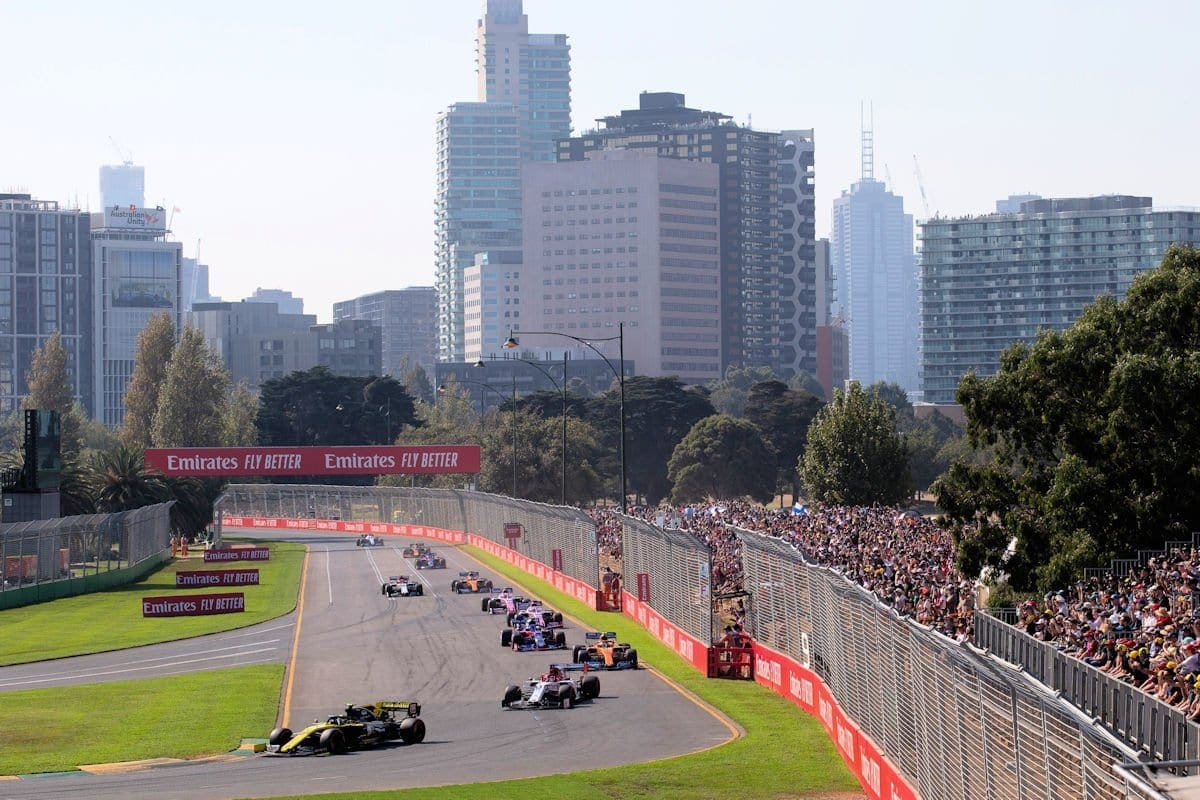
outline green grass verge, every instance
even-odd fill
[[[142,581],[114,589],[0,611],[0,666],[115,650],[220,632],[256,624],[285,614],[295,608],[304,555],[304,545],[272,541],[270,560],[261,562],[239,562],[205,565],[199,558],[177,559]],[[142,618],[142,597],[209,592],[214,591],[245,591],[247,611],[240,613],[194,617]],[[176,570],[227,569],[239,567],[259,568],[261,585],[218,589],[176,589],[175,576]]]
[[[547,602],[595,629],[616,629],[621,639],[637,646],[640,660],[660,671],[741,725],[746,735],[726,745],[698,753],[659,761],[541,778],[462,786],[319,795],[324,798],[454,800],[506,800],[517,796],[525,800],[591,800],[615,796],[623,800],[737,798],[741,800],[776,800],[845,793],[845,797],[866,797],[819,722],[768,689],[749,682],[708,680],[628,618],[592,610],[548,585],[473,547],[466,551],[492,569],[507,576]]]
[[[238,746],[245,732],[270,730],[276,718],[284,669],[282,664],[239,667],[182,676],[0,693],[0,731],[4,732],[0,749],[0,775],[68,771],[84,765],[165,757],[191,757],[229,752]]]

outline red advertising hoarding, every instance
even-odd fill
[[[143,598],[143,617],[163,617],[208,615],[245,612],[244,593],[231,593],[169,596]]]
[[[232,548],[210,549],[205,551],[203,559],[205,562],[250,561],[264,561],[270,559],[270,551],[268,547],[241,547],[239,548]]]
[[[250,569],[240,570],[227,570],[180,571],[176,573],[176,588],[188,588],[218,586],[231,586],[256,585],[260,584],[259,573],[258,569]]]
[[[480,448],[476,445],[425,445],[417,446],[266,447],[238,448],[150,448],[145,450],[145,464],[167,476],[238,476],[251,475],[274,476],[417,474],[441,474],[478,473],[480,469]]]

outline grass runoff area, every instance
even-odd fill
[[[55,600],[0,612],[0,666],[116,650],[226,631],[259,623],[288,613],[295,607],[304,556],[303,544],[270,541],[271,558],[267,561],[204,564],[201,551],[193,551],[194,557],[175,560],[142,581],[105,591]],[[205,593],[238,591],[246,593],[246,612],[193,617],[142,618],[142,597]],[[230,569],[252,568],[260,571],[260,586],[201,589],[175,588],[175,573],[180,570]]]
[[[0,740],[0,775],[70,771],[84,765],[168,757],[182,758],[226,753],[236,748],[247,731],[270,730],[276,718],[284,668],[283,664],[239,667],[171,677],[0,693]],[[97,713],[97,709],[121,709],[121,713]],[[181,709],[185,709],[186,724],[180,724]]]
[[[707,679],[635,623],[611,613],[596,612],[546,584],[477,549],[469,546],[463,549],[495,571],[505,575],[557,609],[561,610],[593,629],[616,629],[622,641],[628,641],[638,649],[640,659],[728,716],[745,730],[744,736],[728,744],[694,754],[659,761],[539,778],[470,785],[373,792],[326,794],[318,797],[363,800],[461,800],[507,800],[516,796],[526,800],[593,800],[610,797],[632,800],[670,797],[674,800],[706,800],[710,798],[738,798],[744,800],[863,798],[865,794],[838,754],[819,721],[767,689],[750,682]]]

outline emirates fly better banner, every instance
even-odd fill
[[[480,448],[476,445],[424,445],[416,446],[265,447],[241,448],[152,448],[145,451],[146,467],[156,469],[166,476],[278,476],[424,474],[472,474],[480,472]]]

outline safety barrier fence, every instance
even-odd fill
[[[478,492],[449,489],[299,485],[237,484],[228,486],[215,505],[219,521],[226,516],[310,520],[312,529],[417,535],[416,528],[470,533],[510,553],[512,558],[522,558],[545,565],[553,571],[597,590],[600,574],[594,522],[584,512],[573,508],[557,507]],[[372,523],[406,527],[392,530],[364,527]]]
[[[1036,639],[1011,624],[1016,612],[1008,608],[995,615],[981,610],[975,613],[975,640],[977,645],[999,658],[1021,667],[1033,677],[1050,688],[1059,691],[1064,699],[1090,716],[1097,718],[1119,739],[1140,752],[1160,761],[1183,761],[1200,759],[1200,727],[1188,721],[1184,712],[1131,685],[1097,669],[1068,654],[1059,651],[1053,644]]]
[[[119,572],[135,581],[140,574],[136,568],[169,552],[171,501],[123,512],[65,517],[0,525],[0,593],[7,597],[2,608],[90,591],[112,583],[90,579],[94,575]]]
[[[754,643],[756,679],[818,717],[872,800],[958,800],[963,797],[1110,800],[1162,797],[1113,766],[1135,760],[1136,754],[1023,673],[977,649],[950,640],[897,614],[839,574],[806,561],[789,543],[739,530]],[[469,492],[381,487],[320,487],[235,485],[216,504],[227,524],[426,536],[474,544],[579,598],[600,601],[594,525],[582,512]],[[684,531],[669,531],[623,516],[623,611],[700,670],[707,671],[714,621],[708,548]]]
[[[746,587],[751,593],[750,621],[756,646],[756,673],[759,680],[818,716],[872,798],[919,796],[925,800],[1060,798],[1110,799],[1156,797],[1113,770],[1114,764],[1133,760],[1135,754],[1031,677],[973,647],[959,644],[898,614],[840,574],[809,562],[789,542],[739,530]]]

